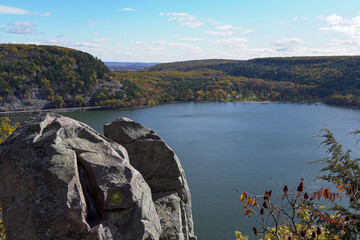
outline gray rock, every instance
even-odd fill
[[[194,235],[190,193],[183,169],[178,158],[171,148],[152,130],[142,125],[127,118],[120,118],[104,126],[104,135],[125,147],[129,156],[130,164],[141,173],[151,189],[153,200],[161,222],[161,226],[163,231],[159,239],[166,240],[180,240],[197,239]]]
[[[45,114],[31,118],[22,124],[11,136],[7,141],[0,145],[0,201],[3,208],[3,217],[8,239],[83,239],[88,240],[92,239],[143,240],[158,239],[161,232],[160,221],[153,203],[150,189],[141,174],[130,165],[126,151],[123,147],[101,135],[83,123],[55,114]]]

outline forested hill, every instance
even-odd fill
[[[110,72],[101,60],[95,58],[90,54],[68,48],[53,46],[27,45],[19,44],[0,44],[0,106],[6,110],[6,103],[17,104],[21,107],[26,100],[30,109],[33,104],[38,104],[37,108],[61,107],[70,106],[79,106],[89,102],[92,96],[96,91],[99,81],[108,81]]]
[[[360,56],[335,56],[333,57],[298,57],[276,58],[261,58],[244,61],[228,60],[208,60],[190,61],[161,64],[145,69],[148,71],[191,71],[199,69],[209,69],[218,70],[223,72],[230,76],[240,76],[250,78],[258,78],[266,81],[287,82],[292,82],[296,84],[301,84],[334,90],[346,94],[348,93],[360,95]]]
[[[140,106],[146,106],[175,101],[275,101],[298,102],[322,102],[338,105],[355,106],[360,107],[360,57],[313,57],[269,58],[255,59],[246,61],[217,59],[209,60],[199,60],[159,64],[138,72],[110,72],[103,62],[87,53],[57,46],[46,46],[11,44],[0,44],[0,111],[15,110],[32,110],[52,108],[95,106],[118,108]]]
[[[360,56],[332,56],[328,57],[293,57],[271,58],[261,58],[244,61],[228,60],[209,60],[189,61],[161,64],[145,69],[145,71],[151,72],[180,71],[184,72],[214,70],[218,71],[228,76],[235,77],[244,77],[250,79],[260,79],[268,83],[289,83],[293,84],[293,100],[303,99],[307,99],[311,101],[319,101],[337,105],[360,106]],[[264,87],[258,86],[255,90],[259,92],[259,88],[264,88],[267,95],[272,95]],[[280,96],[279,100],[288,100],[293,101],[287,95],[285,99]],[[299,88],[307,90],[299,92]],[[272,97],[268,100],[274,100]],[[300,94],[303,97],[299,98]]]

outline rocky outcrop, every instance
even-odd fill
[[[153,200],[161,222],[162,232],[160,239],[165,240],[186,240],[197,239],[194,235],[190,193],[183,169],[178,158],[171,148],[152,130],[138,123],[126,118],[120,118],[104,126],[104,132],[105,136],[124,146],[128,152],[130,164],[141,173],[151,189]]]
[[[145,240],[158,239],[161,233],[160,220],[153,203],[151,190],[141,174],[129,163],[126,148],[101,135],[83,123],[55,114],[48,114],[31,118],[22,124],[0,147],[0,201],[3,208],[3,217],[8,239],[70,239],[89,239]],[[171,194],[162,197],[159,191],[159,199],[176,199],[175,195]],[[181,207],[174,204],[174,207]],[[178,195],[179,198],[185,197]]]

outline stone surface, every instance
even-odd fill
[[[160,221],[153,203],[150,188],[140,173],[129,164],[127,153],[123,147],[98,133],[83,123],[55,114],[45,114],[31,118],[22,124],[11,136],[7,141],[0,145],[0,199],[3,210],[3,220],[7,231],[8,239],[86,239],[148,240],[158,239],[161,232]]]
[[[194,235],[190,193],[183,169],[178,158],[171,148],[152,130],[138,123],[127,118],[120,118],[104,126],[104,135],[125,147],[129,156],[130,164],[141,173],[151,189],[153,200],[161,222],[162,232],[160,239],[167,240],[182,240],[197,239]]]

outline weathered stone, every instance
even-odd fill
[[[3,220],[7,231],[8,239],[87,239],[117,239],[121,240],[142,239],[158,239],[161,231],[160,222],[153,203],[150,189],[141,174],[130,165],[126,150],[121,146],[101,135],[83,123],[55,114],[45,114],[31,118],[22,124],[11,136],[7,141],[0,145],[0,199],[3,210]]]
[[[130,164],[141,173],[151,189],[153,200],[160,219],[163,231],[160,237],[163,240],[182,240],[197,239],[194,235],[190,193],[183,169],[178,158],[171,148],[152,130],[142,125],[127,118],[120,118],[104,126],[104,135],[125,147],[129,156]]]

